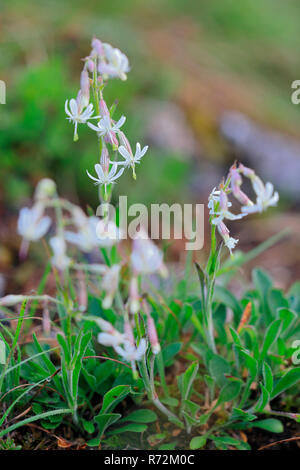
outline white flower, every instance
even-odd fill
[[[218,230],[224,241],[225,245],[228,249],[230,252],[231,255],[232,253],[232,251],[235,247],[239,240],[237,239],[235,239],[229,235],[230,233],[228,229],[225,224],[221,221],[217,226]]]
[[[127,79],[126,73],[130,71],[128,59],[125,54],[118,49],[112,47],[110,44],[104,43],[102,45],[103,47],[106,61],[101,61],[98,67],[98,71],[102,74],[112,78],[119,77],[122,81]]]
[[[96,246],[109,247],[116,243],[120,238],[120,232],[117,226],[112,221],[106,222],[94,216],[87,217],[85,215],[78,226],[79,231],[77,233],[68,231],[65,231],[65,238],[67,242],[77,245],[83,252],[91,252]]]
[[[113,221],[108,221],[96,219],[98,220],[96,228],[96,233],[97,243],[99,246],[103,246],[108,247],[112,246],[120,240],[122,232],[116,225]]]
[[[144,156],[148,149],[148,146],[145,146],[142,150],[139,142],[136,145],[136,151],[134,156],[129,146],[127,149],[124,145],[119,146],[118,150],[121,155],[123,156],[124,160],[125,161],[114,162],[119,165],[124,165],[124,167],[131,167],[133,171],[133,177],[136,178],[135,169],[135,164],[139,164],[142,157]]]
[[[139,142],[136,145],[136,150],[135,155],[129,152],[129,150],[124,146],[123,145],[119,146],[118,151],[122,156],[124,159],[124,161],[116,162],[114,162],[120,165],[124,165],[125,167],[129,167],[134,165],[135,164],[139,164],[142,157],[144,156],[148,149],[148,146],[145,146],[142,150]]]
[[[114,297],[119,285],[119,279],[120,265],[116,264],[108,268],[102,279],[101,287],[106,293],[106,295],[102,303],[102,307],[105,309],[109,309],[111,307]]]
[[[255,205],[249,206],[243,206],[241,209],[242,212],[246,214],[254,213],[258,212],[262,212],[271,206],[276,206],[279,199],[278,191],[274,193],[274,188],[273,183],[267,182],[265,186],[258,176],[252,179],[253,188],[257,196]]]
[[[104,345],[106,346],[110,346],[115,347],[123,343],[125,338],[124,335],[114,328],[112,324],[101,318],[96,318],[95,320],[98,325],[103,331],[102,333],[99,333],[97,338],[99,343]]]
[[[86,120],[99,118],[99,116],[93,116],[93,104],[88,105],[84,111],[79,99],[79,103],[76,99],[71,99],[68,105],[68,100],[66,100],[65,105],[65,111],[67,115],[67,119],[75,124],[74,133],[74,141],[78,140],[78,136],[77,131],[78,124],[83,124],[87,122]]]
[[[97,339],[99,343],[105,346],[108,346],[116,348],[118,346],[123,343],[124,339],[123,335],[120,334],[122,333],[116,332],[116,334],[114,333],[111,334],[107,333],[99,333]]]
[[[164,273],[165,269],[163,262],[163,254],[161,250],[150,240],[143,231],[140,235],[145,238],[138,238],[133,241],[133,248],[131,256],[131,262],[133,269],[136,273],[147,274],[151,274],[155,272],[159,272]]]
[[[48,178],[42,178],[38,183],[36,187],[34,196],[35,200],[40,201],[44,200],[45,199],[50,198],[54,196],[56,192],[56,185],[54,181],[52,179]]]
[[[121,176],[124,171],[124,168],[122,168],[117,172],[118,165],[114,163],[113,162],[112,167],[108,173],[104,172],[101,165],[100,164],[96,164],[94,168],[97,174],[98,178],[96,178],[89,174],[88,170],[87,172],[88,176],[93,180],[94,180],[96,185],[105,185],[105,191],[106,189],[106,185],[115,183],[115,179],[116,180]]]
[[[119,346],[115,347],[116,352],[124,359],[129,362],[140,361],[143,357],[145,353],[147,348],[147,344],[146,339],[142,338],[139,343],[138,347],[135,347],[131,342],[127,341],[124,342],[124,346],[123,348]]]
[[[98,136],[102,137],[106,137],[112,144],[115,142],[115,133],[119,132],[120,129],[125,122],[127,117],[123,116],[115,123],[112,121],[109,115],[104,115],[99,121],[96,126],[88,122],[88,126],[93,130],[97,132]]]
[[[53,257],[51,258],[51,262],[53,266],[62,271],[63,271],[69,266],[71,262],[70,258],[66,256],[66,246],[65,241],[62,237],[58,236],[56,236],[51,238],[49,242],[53,252]]]
[[[209,214],[215,216],[212,221],[212,224],[216,225],[220,223],[224,219],[232,220],[236,220],[240,219],[246,215],[244,214],[234,214],[227,209],[233,205],[229,202],[225,191],[221,190],[218,196],[218,200],[216,194],[211,200],[212,202]]]
[[[21,209],[18,220],[18,232],[25,240],[30,241],[35,241],[39,239],[45,235],[49,228],[51,224],[51,218],[47,216],[43,216],[44,209],[41,204],[37,204],[30,209],[26,207]]]

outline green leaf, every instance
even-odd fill
[[[100,439],[101,439],[107,428],[116,422],[120,419],[122,415],[117,413],[113,414],[114,413],[106,414],[101,413],[95,417],[94,420],[97,424],[98,426]]]
[[[86,432],[90,433],[90,434],[94,432],[95,428],[95,427],[92,421],[89,421],[82,419],[83,428],[84,428]]]
[[[253,411],[256,412],[261,412],[264,410],[270,399],[270,394],[263,384],[260,384],[261,390],[261,394],[259,399],[253,408]]]
[[[229,363],[223,357],[216,354],[214,354],[212,358],[209,362],[208,366],[210,374],[212,377],[216,382],[219,387],[221,387],[226,383],[226,379],[225,374],[230,374],[231,370]]]
[[[50,411],[37,415],[32,416],[16,423],[3,430],[0,431],[0,438],[9,433],[20,427],[24,426],[26,424],[42,419],[46,418],[52,415],[61,414],[67,414],[72,413],[72,410],[68,409],[59,409],[51,411]]]
[[[252,276],[253,282],[260,296],[260,300],[263,308],[263,312],[265,319],[267,325],[272,319],[272,315],[269,308],[267,301],[269,291],[272,287],[272,281],[268,274],[260,268],[253,270]]]
[[[193,383],[196,377],[199,367],[199,366],[198,362],[193,362],[195,363],[192,363],[181,377],[182,377],[182,381],[181,394],[183,400],[187,400],[188,399],[191,392],[192,386]]]
[[[266,389],[269,393],[271,393],[273,389],[273,376],[272,371],[269,365],[265,362],[264,361],[263,367],[263,371],[264,385]]]
[[[104,395],[103,402],[100,414],[107,413],[115,408],[119,402],[120,402],[129,394],[130,390],[130,386],[126,385],[118,385],[110,390]]]
[[[136,423],[149,423],[157,421],[157,417],[156,413],[151,410],[145,409],[141,409],[133,412],[128,415],[120,420],[120,422],[126,422],[128,421]]]
[[[130,432],[141,433],[147,430],[147,425],[145,424],[130,423],[122,427],[115,429],[114,430],[109,432],[109,434],[110,436],[127,432]]]
[[[283,293],[280,289],[276,289],[272,288],[268,293],[268,303],[274,317],[276,312],[279,308],[288,308],[288,300],[284,297]]]
[[[277,396],[290,387],[296,384],[300,379],[300,367],[298,367],[288,371],[285,375],[281,377],[277,383],[276,383],[271,395],[271,399],[275,398]]]
[[[228,402],[233,400],[239,395],[241,388],[241,383],[238,381],[233,381],[223,385],[225,386],[221,389],[217,403],[215,406],[217,406],[222,403]]]
[[[205,445],[207,441],[207,439],[203,436],[195,436],[190,442],[190,449],[194,450],[203,448]]]
[[[250,413],[238,408],[233,408],[232,414],[231,416],[232,420],[252,421],[255,419],[256,419],[256,415]]]
[[[177,342],[175,343],[169,344],[169,345],[164,348],[163,348],[162,352],[163,360],[166,367],[167,363],[169,366],[172,361],[170,360],[176,355],[177,355],[181,348],[182,344],[183,343]]]
[[[177,407],[179,403],[178,399],[177,399],[173,397],[164,397],[159,400],[164,404],[173,407]]]
[[[214,301],[217,302],[225,304],[225,305],[233,311],[234,315],[234,318],[235,324],[236,326],[239,322],[243,312],[240,304],[236,298],[234,296],[228,289],[224,287],[219,285],[215,285],[214,292]]]
[[[284,431],[284,428],[281,422],[277,419],[270,418],[253,423],[251,423],[251,426],[254,427],[266,430],[267,431],[275,433],[280,433]]]
[[[258,372],[258,362],[243,349],[240,349],[240,353],[244,359],[245,361],[246,366],[250,373],[251,378],[254,380]]]
[[[266,332],[265,336],[262,350],[261,355],[261,359],[264,359],[273,343],[277,338],[279,334],[282,323],[281,320],[277,319],[272,322],[269,326]]]
[[[277,310],[278,317],[281,321],[282,319],[282,332],[286,331],[294,322],[297,318],[297,314],[294,311],[287,308],[281,308]]]

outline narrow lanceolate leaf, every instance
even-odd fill
[[[258,372],[258,364],[257,360],[248,354],[245,350],[241,349],[240,352],[245,361],[246,366],[250,373],[251,378],[254,380]]]
[[[278,319],[273,321],[268,328],[265,335],[263,346],[261,354],[261,358],[264,359],[266,356],[273,343],[274,343],[278,336],[281,328],[282,322],[282,321]]]
[[[298,367],[288,371],[285,375],[283,375],[275,385],[275,387],[274,387],[271,395],[271,399],[275,398],[277,396],[295,384],[300,381],[300,367]]]
[[[255,406],[253,407],[253,411],[256,412],[261,412],[264,410],[270,399],[270,394],[266,388],[263,384],[260,384],[261,390],[261,394],[259,399]]]
[[[235,381],[227,383],[221,390],[216,406],[221,404],[227,402],[234,400],[239,394],[241,389],[241,383],[236,381]]]
[[[59,410],[55,410],[39,414],[18,422],[1,431],[0,432],[0,438],[9,433],[20,427],[21,427],[27,424],[38,420],[43,419],[59,414],[69,414],[73,412],[72,410],[68,409],[57,409]]]
[[[115,413],[110,413],[104,414],[100,413],[99,415],[94,418],[98,426],[100,439],[101,439],[103,435],[107,428],[116,422],[121,418],[121,414]]]
[[[101,414],[110,412],[111,411],[117,406],[117,404],[121,401],[127,396],[130,391],[130,386],[126,385],[120,385],[113,388],[104,395],[103,403],[102,406],[101,410]]]
[[[263,368],[263,373],[264,385],[266,389],[269,393],[271,393],[273,389],[273,376],[272,371],[269,365],[265,362],[264,361]]]
[[[199,368],[199,364],[196,362],[192,364],[191,364],[184,374],[183,377],[183,381],[182,386],[183,384],[182,396],[183,400],[184,400],[188,399],[191,392],[192,386],[197,374]]]

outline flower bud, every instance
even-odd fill
[[[95,38],[91,41],[92,50],[93,48],[92,53],[94,53],[99,56],[103,56],[104,55],[104,51],[102,43],[99,39]]]
[[[100,163],[104,173],[107,174],[109,171],[109,155],[108,151],[106,147],[103,147],[101,154]]]
[[[126,338],[130,343],[132,345],[135,347],[135,342],[133,333],[132,328],[129,321],[125,321],[124,327],[124,331]]]
[[[80,82],[80,88],[81,94],[82,104],[84,108],[87,106],[88,106],[90,97],[90,90],[89,92],[90,86],[90,82],[89,78],[88,71],[84,69],[81,73]]]
[[[23,295],[7,295],[1,298],[0,299],[0,305],[3,306],[13,306],[27,299],[27,297]]]
[[[89,59],[88,59],[86,63],[87,70],[92,73],[93,73],[95,68],[95,64],[93,60]]]
[[[129,304],[130,314],[134,314],[138,313],[140,306],[138,288],[138,281],[137,277],[133,277],[130,282]]]
[[[36,187],[35,193],[34,197],[36,201],[41,201],[45,199],[50,198],[54,196],[56,192],[56,185],[54,181],[52,179],[48,178],[43,178],[43,179],[39,181]]]
[[[160,352],[161,348],[159,343],[156,329],[154,321],[150,314],[147,317],[147,323],[148,335],[152,350],[153,354],[157,354]]]
[[[107,116],[111,117],[110,116],[110,113],[106,104],[106,103],[102,97],[99,102],[99,105],[100,113],[102,117]]]
[[[239,171],[234,168],[232,168],[230,172],[231,178],[231,185],[232,193],[237,200],[243,205],[248,206],[253,205],[252,201],[248,198],[248,197],[240,188],[240,187],[242,183],[242,179],[240,174]]]

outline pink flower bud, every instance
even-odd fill
[[[102,56],[104,55],[104,51],[102,43],[99,39],[95,38],[94,38],[91,43],[91,45],[94,53],[95,52],[98,56]]]
[[[101,155],[100,163],[105,174],[107,174],[109,171],[109,155],[108,151],[106,147],[103,147]]]
[[[82,312],[86,311],[88,302],[86,285],[84,273],[80,270],[78,273],[78,302],[79,310]]]
[[[140,305],[139,300],[138,286],[138,282],[137,277],[133,277],[131,280],[130,284],[129,303],[130,309],[130,313],[134,314],[138,313]]]
[[[238,170],[234,168],[232,168],[230,172],[231,178],[231,185],[232,193],[237,200],[243,205],[249,206],[253,204],[251,200],[248,197],[240,188],[240,187],[242,183],[242,179]]]
[[[148,335],[152,350],[153,354],[157,354],[159,353],[161,348],[159,343],[156,329],[155,324],[153,319],[149,314],[147,317],[147,321]]]
[[[228,199],[226,194],[225,191],[221,190],[220,193],[220,207],[222,211],[227,211],[228,207]]]
[[[239,166],[239,170],[244,176],[250,178],[251,180],[254,176],[255,178],[255,174],[254,170],[250,169],[251,168],[246,167],[242,164],[240,162]]]
[[[106,103],[102,97],[99,102],[99,105],[100,113],[102,117],[107,116],[109,116],[110,118],[110,114],[107,106]]]
[[[90,85],[89,76],[87,70],[84,69],[81,73],[80,82],[80,87],[82,103],[83,107],[84,107],[88,106],[90,97],[90,93],[89,91]]]
[[[124,146],[128,151],[131,155],[133,155],[131,147],[129,142],[127,138],[124,133],[125,132],[119,131],[119,134],[120,144]]]
[[[135,347],[135,342],[133,333],[132,328],[129,322],[127,320],[124,325],[124,332],[126,336],[126,337],[130,343],[131,344]]]
[[[93,73],[95,68],[95,64],[93,60],[89,59],[86,64],[87,70],[92,73]]]

